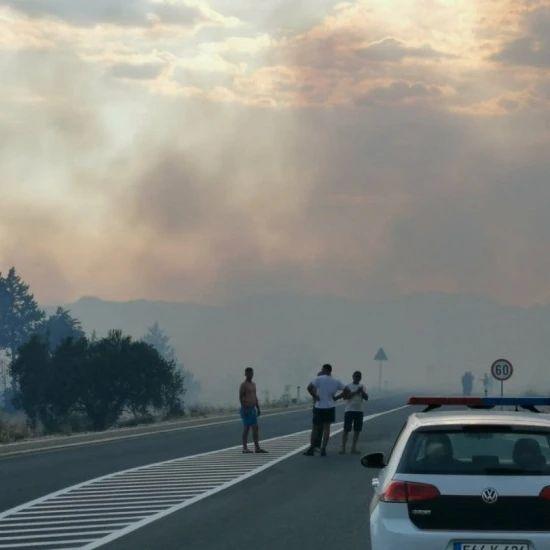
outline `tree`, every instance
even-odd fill
[[[51,409],[50,419],[57,427],[66,420],[71,413],[82,413],[82,409],[79,405],[79,398],[83,391],[83,385],[85,381],[84,372],[88,365],[88,359],[89,341],[82,335],[78,338],[68,337],[61,341],[52,353],[52,367],[49,378],[50,390],[48,394],[51,400]]]
[[[12,266],[5,278],[0,272],[0,348],[8,352],[12,361],[16,358],[19,347],[26,342],[34,332],[36,332],[44,318],[44,312],[40,310],[28,286],[20,277]]]
[[[150,408],[160,409],[165,408],[169,414],[181,411],[181,397],[183,393],[183,380],[181,375],[176,369],[175,362],[166,359],[152,346],[144,342],[132,342],[129,359],[131,366],[128,372],[128,380],[127,407],[134,415],[147,414]]]
[[[45,335],[50,347],[50,351],[54,351],[66,338],[71,338],[75,341],[80,340],[84,335],[80,321],[71,316],[70,311],[58,306],[55,314],[51,315],[40,327],[40,332]]]
[[[168,412],[181,411],[182,378],[174,363],[163,358],[154,347],[143,342],[136,342],[119,331],[110,331],[107,337],[92,342],[84,337],[77,339],[68,336],[52,353],[44,335],[35,335],[19,349],[19,353],[11,368],[17,391],[16,405],[25,410],[33,427],[40,421],[47,431],[55,431],[75,413],[86,416],[92,428],[98,430],[105,429],[116,422],[125,409],[135,414],[146,414],[152,409],[164,409]]]
[[[185,369],[183,364],[178,360],[174,349],[170,343],[170,338],[159,325],[156,321],[148,330],[142,341],[152,346],[168,361],[173,363],[175,368],[179,374],[180,382],[182,387],[181,394],[178,399],[181,407],[181,398],[185,393],[186,401],[196,401],[197,397],[200,392],[200,384],[191,371]],[[171,399],[175,400],[177,396],[172,396]],[[171,412],[176,413],[175,409]]]
[[[52,355],[49,344],[43,335],[35,334],[20,348],[17,358],[11,363],[11,373],[17,389],[15,393],[14,403],[18,408],[22,408],[26,413],[32,428],[36,428],[39,420],[47,432],[57,431],[72,412],[75,412],[80,389],[79,384],[78,368],[82,368],[85,357],[87,342],[85,337],[75,341],[71,338],[66,338]]]
[[[175,352],[172,346],[169,344],[170,338],[159,326],[158,322],[155,322],[152,326],[148,328],[148,331],[142,339],[142,341],[152,346],[167,360],[175,360]]]
[[[14,404],[25,411],[32,427],[36,427],[38,421],[46,419],[46,410],[49,398],[49,392],[51,368],[51,357],[48,345],[43,338],[38,335],[33,335],[27,343],[21,347],[18,356],[11,364],[10,368],[12,379],[17,389],[14,400]]]
[[[123,336],[121,331],[114,330],[109,332],[108,336],[90,344],[83,365],[80,370],[80,383],[79,402],[92,424],[93,429],[98,430],[104,429],[114,424],[124,410],[128,385],[127,376],[129,372],[128,349],[132,339],[127,336]]]

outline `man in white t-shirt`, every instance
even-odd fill
[[[330,435],[330,426],[335,420],[335,396],[337,392],[344,390],[344,384],[338,380],[332,378],[332,367],[329,363],[322,366],[322,374],[318,376],[308,385],[307,390],[313,398],[315,402],[313,412],[313,423],[310,448],[304,454],[307,456],[313,456],[316,444],[322,434],[321,445],[321,456],[326,456],[326,449]]]
[[[352,376],[352,383],[346,386],[346,390],[344,394],[344,398],[347,402],[345,407],[343,436],[340,454],[345,454],[348,437],[353,428],[353,437],[351,451],[352,454],[360,454],[357,448],[357,444],[363,425],[363,418],[364,414],[363,405],[363,401],[368,400],[368,395],[365,390],[364,386],[361,382],[362,375],[360,371],[355,371]]]

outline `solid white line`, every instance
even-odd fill
[[[295,455],[309,447],[308,443],[278,458],[271,462],[265,464],[257,469],[199,495],[167,510],[160,512],[154,516],[147,517],[140,521],[110,535],[98,541],[93,542],[85,546],[82,550],[90,550],[97,548],[151,523],[213,495],[241,482],[257,474],[290,457]],[[367,422],[377,417],[386,415],[408,407],[403,406],[364,417]],[[331,433],[331,437],[343,431],[343,426]],[[296,434],[296,435],[310,432],[310,430],[305,430]],[[239,446],[233,447],[238,448]]]
[[[56,499],[50,503],[41,504],[40,507],[49,506],[56,506],[60,504],[64,504],[71,505],[75,503],[82,503],[92,505],[96,505],[101,502],[118,500],[125,501],[143,500],[149,502],[156,500],[176,500],[180,494],[187,494],[197,490],[195,489],[189,489],[189,491],[180,491],[175,494],[170,494],[158,492],[153,494],[140,494],[132,493],[128,494],[112,495],[95,495],[90,498],[70,498],[72,499],[60,498]]]
[[[159,474],[161,473],[146,475],[147,474],[133,475],[129,475],[114,481],[107,481],[101,485],[109,484],[134,483],[138,483],[149,480],[154,481],[166,479],[175,480],[200,479],[202,478],[207,479],[217,477],[226,477],[241,473],[262,464],[253,464],[240,468],[233,468],[229,470],[224,470],[220,469],[216,475],[208,473],[204,475],[197,472],[192,474],[185,474],[177,473],[171,474],[167,473]]]
[[[88,535],[103,535],[114,532],[111,528],[110,530],[106,531],[91,531],[71,533],[48,533],[44,535],[27,535],[12,537],[0,537],[0,542],[6,542],[10,540],[45,539],[49,539],[59,537],[72,537],[76,535],[78,537],[82,537]],[[63,540],[58,541],[63,545]]]
[[[197,477],[196,475],[190,476],[180,476],[176,474],[171,475],[169,474],[153,474],[149,475],[143,474],[137,475],[129,475],[122,480],[119,480],[119,482],[123,481],[130,482],[139,482],[143,480],[149,480],[153,481],[160,480],[165,480],[186,479],[190,478],[192,479]],[[250,466],[248,468],[234,469],[227,471],[223,471],[224,474],[229,474],[229,476],[237,474],[242,473],[249,470]]]
[[[77,502],[87,502],[91,504],[102,501],[111,500],[116,497],[120,497],[121,500],[136,499],[156,499],[164,497],[171,498],[185,497],[191,494],[195,494],[203,488],[195,488],[186,490],[173,490],[162,492],[157,491],[149,492],[131,492],[113,493],[113,492],[93,494],[89,499],[85,500],[78,499],[74,500],[60,499],[55,499],[55,502],[58,502],[62,504],[71,504]],[[216,485],[211,485],[203,487],[210,487]]]
[[[90,512],[90,513],[63,515],[51,515],[32,517],[34,516],[26,517],[21,517],[18,515],[15,521],[20,521],[29,520],[30,523],[33,520],[44,520],[68,518],[67,523],[74,518],[96,518],[92,521],[103,521],[101,518],[106,515],[102,512]],[[135,518],[142,518],[148,516],[149,514],[145,512],[110,512],[108,516],[126,516],[118,519],[128,520]],[[106,517],[104,521],[107,521]]]
[[[19,533],[47,532],[52,531],[73,531],[77,529],[83,529],[104,528],[113,527],[117,528],[126,526],[129,523],[119,523],[117,524],[98,525],[86,526],[82,525],[78,526],[58,527],[46,527],[18,529],[0,530],[0,535],[12,533],[16,534]],[[113,529],[109,529],[108,532],[112,532]]]
[[[203,459],[208,463],[208,467],[216,468],[219,476],[220,462],[225,456],[233,462],[236,458],[239,446],[181,457],[106,475],[63,489],[0,513],[0,526],[5,522],[40,520],[44,522],[54,519],[69,521],[79,518],[88,518],[82,521],[105,521],[105,512],[109,516],[124,515],[114,520],[127,522],[126,526],[99,540],[89,542],[84,548],[90,550],[107,543],[150,523],[195,503],[245,480],[298,453],[308,447],[307,443],[297,447],[291,443],[293,439],[300,441],[310,430],[303,431],[276,437],[264,442],[282,440],[283,453],[279,447],[278,452],[248,460],[248,456],[240,457],[238,464],[244,468],[231,467],[222,473],[234,476],[205,491],[195,487],[200,493],[182,501],[178,499],[165,499],[170,501],[177,500],[177,504],[156,505],[147,500],[147,506],[121,506],[84,509],[80,504],[77,509],[68,502],[55,502],[56,497],[65,498],[77,495],[79,490],[115,488],[122,483],[135,481],[130,487],[139,490],[142,483],[161,473],[187,466],[196,468],[204,474],[201,464],[195,464],[191,459]],[[399,407],[364,417],[366,421],[406,408]],[[158,488],[178,480],[177,475],[173,475],[165,482],[153,486]],[[148,474],[144,479],[128,479],[139,473]],[[338,423],[338,427],[331,435],[342,432],[342,423]],[[298,411],[287,411],[279,414],[290,414]],[[176,429],[189,429],[206,425],[196,426]],[[214,476],[209,476],[208,481],[215,481]],[[153,482],[165,480],[154,477]],[[91,507],[99,504],[90,503]],[[191,473],[187,469],[184,473]],[[153,433],[164,432],[160,430]]]
[[[110,473],[91,480],[87,480],[72,486],[54,492],[17,506],[0,513],[0,521],[9,516],[11,516],[23,510],[40,503],[68,493],[84,487],[88,487],[92,484],[96,484],[104,480],[109,481],[127,472],[133,472],[144,467],[140,466],[121,471],[114,473]],[[219,452],[219,450],[214,450],[209,452],[175,458],[167,461],[162,461],[148,465],[148,467],[151,467],[172,462],[181,462],[186,460],[190,460],[199,456],[208,456]],[[234,449],[241,447],[235,446]]]
[[[145,480],[135,481],[118,481],[115,483],[98,483],[93,485],[89,490],[82,488],[77,491],[71,492],[71,495],[75,494],[84,495],[105,489],[108,490],[120,487],[138,488],[148,486],[161,488],[166,487],[177,487],[180,485],[185,485],[189,479],[195,479],[197,476],[187,476],[189,477],[179,478],[171,483],[165,480],[155,480],[149,481]],[[222,475],[217,476],[210,476],[206,479],[213,481],[217,481],[226,479],[232,476]],[[234,473],[237,475],[242,474],[240,470]]]
[[[123,510],[127,509],[123,506],[118,506],[124,504],[132,505],[139,504],[149,504],[152,506],[159,506],[169,502],[178,502],[183,499],[176,497],[168,497],[166,498],[158,497],[154,499],[142,497],[130,497],[130,499],[123,497],[122,499],[118,500],[109,499],[91,503],[85,500],[76,501],[76,505],[73,501],[67,502],[63,502],[48,504],[48,506],[42,506],[39,508],[32,508],[35,510],[46,512],[52,510],[91,510],[95,506],[99,508],[111,506],[116,506],[119,508],[110,508],[112,509]]]
[[[53,451],[61,449],[97,444],[106,443],[114,441],[138,438],[157,434],[161,434],[179,431],[189,430],[232,423],[241,422],[241,420],[236,413],[234,418],[223,421],[211,422],[189,426],[182,426],[132,434],[121,435],[85,441],[40,447],[29,449],[23,449],[5,453],[0,453],[0,459],[11,457],[16,455],[27,454],[49,451]],[[309,410],[305,407],[302,409],[297,409],[289,411],[262,414],[260,418],[264,418],[292,414]]]
[[[70,506],[54,506],[46,508],[32,508],[37,512],[23,512],[27,516],[33,514],[34,516],[38,515],[46,517],[48,514],[62,512],[66,513],[71,512],[91,512],[111,510],[132,510],[134,511],[141,510],[145,511],[156,508],[162,509],[167,507],[165,505],[157,504],[146,504],[141,505],[115,506],[107,506],[103,507],[98,504],[91,506],[100,506],[98,507],[87,507],[84,505],[74,507]]]
[[[114,490],[118,489],[122,490],[129,489],[136,489],[134,490],[155,488],[159,490],[163,490],[171,488],[177,488],[181,486],[187,486],[187,482],[184,478],[183,480],[179,480],[172,483],[154,483],[156,482],[149,483],[145,482],[133,483],[128,482],[114,485],[110,484],[105,486],[105,489],[100,485],[95,486],[89,490],[81,489],[71,494],[70,496],[77,495],[84,495],[96,492],[100,492]],[[215,476],[217,477],[208,478],[209,481],[216,482],[227,480],[228,476]]]
[[[150,471],[142,469],[133,473],[129,473],[119,477],[116,479],[126,479],[147,476],[166,476],[167,474],[178,473],[190,475],[196,475],[197,472],[205,472],[205,475],[216,472],[241,470],[252,465],[260,464],[266,461],[267,459],[255,461],[244,461],[241,459],[240,463],[225,464],[221,461],[216,467],[210,467],[205,470],[200,469],[196,467],[190,468],[185,468],[181,467],[170,469],[161,469]]]
[[[151,506],[160,506],[164,503],[169,502],[177,502],[182,499],[176,496],[163,498],[161,497],[154,498],[138,497],[123,498],[119,500],[110,499],[97,502],[90,502],[86,500],[80,500],[75,502],[78,504],[74,504],[75,501],[54,503],[42,506],[39,508],[33,508],[33,510],[45,511],[52,510],[91,510],[95,505],[99,508],[113,505],[119,507],[115,509],[125,510],[125,507],[118,505],[123,504],[133,505],[140,504],[151,504]]]
[[[147,486],[148,485],[142,485],[139,487],[134,487],[130,485],[126,487],[111,489],[107,489],[103,491],[90,491],[77,496],[78,498],[88,496],[92,497],[104,495],[117,494],[140,494],[147,495],[151,493],[158,493],[163,494],[172,492],[176,493],[185,492],[186,483],[179,484],[175,484],[171,486],[167,484],[165,485],[156,484]],[[63,497],[58,497],[56,500],[71,498],[77,498],[76,494],[71,496]],[[224,479],[219,479],[219,482],[223,483]]]
[[[88,539],[72,539],[61,542],[57,542],[53,541],[47,542],[39,542],[19,543],[9,544],[5,545],[0,543],[0,548],[18,548],[42,546],[49,546],[63,544],[84,543],[88,542]],[[68,548],[56,546],[55,550],[75,550],[75,548]],[[77,549],[81,547],[76,547]]]
[[[111,524],[126,518],[120,518],[111,520],[105,519],[83,519],[77,520],[55,521],[46,521],[42,522],[33,520],[25,522],[19,523],[0,524],[0,529],[16,527],[25,527],[62,525],[74,523],[95,523],[99,524],[98,527],[103,526],[100,524]],[[126,521],[123,523],[118,523],[117,525],[125,526],[132,522]],[[52,529],[63,529],[63,527],[52,527]],[[69,527],[66,529],[74,529],[77,527]],[[134,517],[142,517],[141,515]],[[88,527],[96,527],[92,525]],[[13,521],[20,521],[18,520],[10,520]]]

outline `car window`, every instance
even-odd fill
[[[487,427],[466,427],[442,429],[421,429],[414,432],[409,439],[402,459],[398,468],[398,473],[431,474],[484,475],[550,475],[550,430],[515,429],[489,426]]]
[[[387,456],[388,457],[387,462],[391,459],[395,449],[401,439],[404,432],[407,426],[407,423],[404,423],[396,437],[390,451],[389,452]]]

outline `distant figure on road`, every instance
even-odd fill
[[[351,454],[358,454],[357,444],[363,425],[363,418],[364,414],[363,405],[363,401],[369,400],[363,384],[361,384],[362,375],[360,371],[355,371],[352,376],[352,382],[345,387],[347,391],[343,396],[346,401],[344,420],[344,427],[342,439],[342,445],[340,454],[345,454],[348,437],[353,427],[353,437],[351,449]]]
[[[307,390],[313,398],[315,402],[313,412],[313,423],[310,447],[304,454],[307,456],[314,456],[315,446],[319,439],[322,434],[321,447],[321,456],[326,456],[326,449],[330,436],[330,426],[335,420],[335,396],[338,391],[344,390],[345,387],[343,383],[332,378],[332,367],[329,363],[322,366],[322,375],[318,376],[308,385]]]
[[[469,371],[466,371],[462,377],[461,382],[462,380],[463,394],[465,396],[469,396],[472,394],[474,378],[473,374]]]
[[[243,446],[242,453],[253,453],[248,447],[248,437],[250,428],[252,427],[254,445],[256,453],[266,453],[266,451],[259,446],[259,431],[257,419],[261,413],[256,390],[256,384],[252,381],[254,374],[254,370],[250,367],[245,368],[245,379],[240,386],[239,393],[240,407],[240,413],[243,424],[242,444]]]
[[[485,396],[488,396],[490,392],[491,392],[493,379],[490,377],[488,373],[485,373],[481,379],[482,383],[483,383],[484,391]]]

